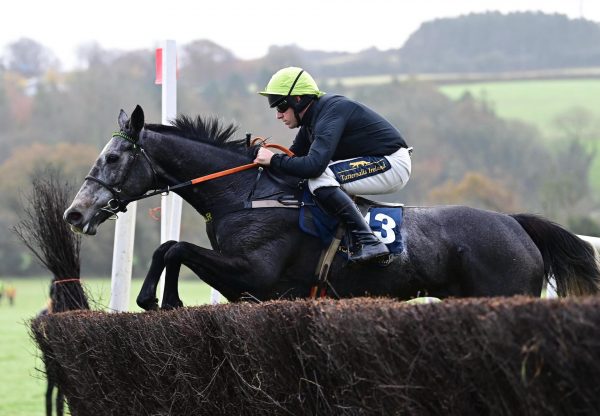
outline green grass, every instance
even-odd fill
[[[520,120],[536,126],[540,131],[547,142],[554,146],[561,138],[561,132],[557,130],[555,123],[556,117],[573,108],[580,107],[592,114],[594,126],[590,126],[591,136],[586,138],[590,146],[599,149],[590,171],[591,188],[600,193],[600,79],[574,79],[570,80],[533,80],[456,84],[440,86],[439,90],[452,99],[458,99],[468,91],[477,99],[482,99],[489,103],[500,118]]]
[[[590,169],[590,184],[595,193],[600,193],[600,138],[594,141],[597,154],[594,160]]]
[[[50,279],[51,278],[14,278],[10,279],[17,289],[15,305],[11,308],[4,297],[0,304],[0,416],[39,416],[44,414],[45,379],[37,369],[43,368],[36,346],[29,336],[28,321],[45,307]],[[210,288],[197,279],[182,279],[180,283],[180,293],[185,305],[194,305],[208,303],[210,295]],[[110,294],[110,279],[87,279],[84,283],[94,310],[105,310],[109,302]],[[143,281],[136,279],[132,281],[131,296],[131,312],[141,311],[135,304],[134,300]],[[9,280],[2,278],[5,283]]]
[[[554,139],[558,136],[554,122],[555,118],[570,108],[581,107],[587,110],[597,118],[600,118],[600,79],[574,79],[572,80],[543,80],[494,82],[463,84],[455,84],[440,86],[439,90],[454,100],[458,98],[468,91],[476,98],[483,99],[491,104],[499,117],[522,120],[537,126],[547,138]]]

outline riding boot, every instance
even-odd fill
[[[351,198],[339,187],[323,187],[315,190],[314,194],[320,205],[327,213],[336,217],[345,225],[350,234],[356,249],[350,254],[349,260],[353,262],[363,262],[384,257],[389,257],[389,251],[386,246],[375,236],[364,218]]]

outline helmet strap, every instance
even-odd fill
[[[294,111],[294,115],[297,122],[297,126],[301,126],[302,124],[302,118],[301,118],[299,113],[296,107],[292,107]]]
[[[304,111],[308,107],[310,103],[318,98],[314,95],[303,95],[305,96],[300,96],[300,100],[295,102],[294,97],[290,97],[290,106],[293,108],[295,117],[299,127],[302,125],[302,119],[299,114]]]
[[[289,91],[288,92],[287,96],[288,98],[290,97],[295,86],[300,77],[304,71],[303,68],[298,74],[295,79],[291,86]]]

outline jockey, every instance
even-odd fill
[[[344,223],[357,248],[350,256],[350,261],[359,262],[388,258],[389,250],[374,234],[349,195],[390,193],[404,187],[409,179],[411,171],[411,162],[407,144],[397,129],[381,116],[366,106],[340,95],[327,95],[318,89],[317,85],[309,73],[298,67],[287,67],[275,73],[264,90],[258,93],[267,97],[270,107],[276,109],[276,117],[291,129],[300,127],[290,149],[296,157],[273,153],[264,147],[259,149],[255,162],[267,166],[271,166],[285,173],[308,179],[309,189],[324,210]]]

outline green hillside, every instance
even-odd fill
[[[458,98],[468,91],[476,98],[484,99],[491,104],[500,117],[519,119],[537,126],[548,139],[557,139],[554,119],[560,114],[573,107],[582,107],[600,119],[600,79],[582,79],[580,80],[534,80],[444,85],[439,88],[443,93],[452,98]]]
[[[561,135],[556,126],[556,118],[567,111],[582,107],[592,118],[586,131],[588,136],[590,147],[595,146],[600,150],[600,79],[574,79],[570,80],[533,80],[456,84],[439,86],[440,91],[453,99],[457,99],[467,92],[471,93],[475,98],[485,100],[501,118],[521,120],[534,125],[541,131],[544,138],[553,144],[560,141]],[[596,191],[600,191],[600,152],[592,168],[590,182]]]

